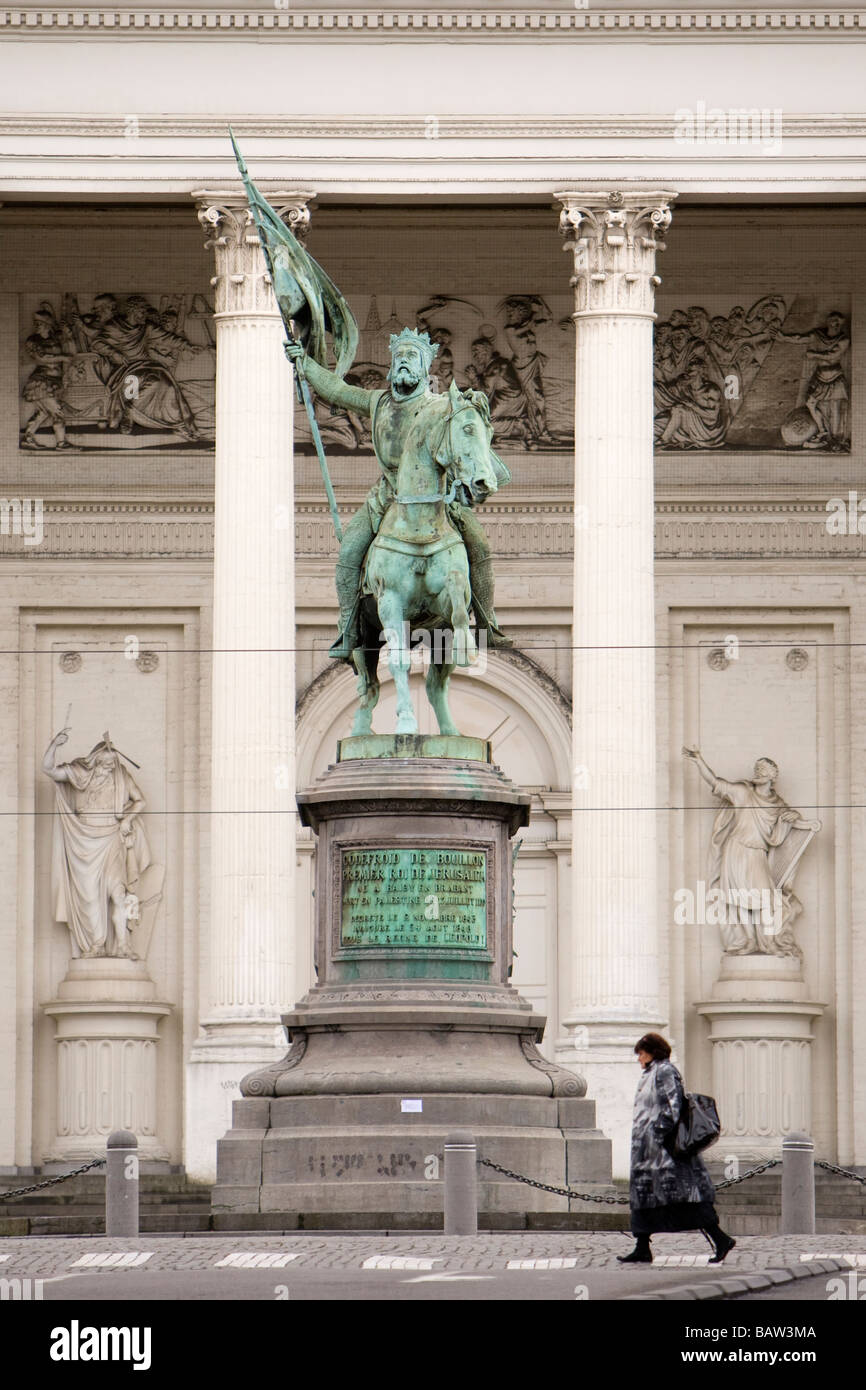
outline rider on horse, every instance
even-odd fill
[[[358,614],[362,571],[366,554],[396,493],[397,468],[423,442],[440,436],[454,406],[450,394],[434,394],[428,386],[430,367],[439,347],[425,334],[407,328],[390,338],[391,366],[388,375],[390,390],[366,390],[349,384],[291,343],[285,350],[290,360],[303,356],[303,370],[311,386],[325,401],[371,417],[373,446],[382,472],[362,506],[345,528],[336,570],[336,585],[340,608],[340,634],[329,653],[332,658],[352,662],[352,653],[361,643]],[[472,605],[479,630],[486,630],[489,646],[512,645],[499,628],[494,608],[494,580],[488,538],[470,509],[488,494],[482,484],[473,488],[457,485],[457,499],[448,503],[448,518],[463,540],[469,561]],[[489,408],[484,394],[470,391],[464,396],[478,409],[489,426]],[[510,482],[510,472],[491,450],[490,456],[499,485]]]

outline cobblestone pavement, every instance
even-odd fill
[[[286,1268],[280,1257],[291,1254],[291,1269],[430,1269],[437,1272],[502,1270],[510,1268],[593,1269],[617,1266],[616,1257],[631,1248],[631,1238],[623,1233],[583,1233],[483,1234],[466,1238],[431,1235],[330,1235],[237,1233],[232,1235],[143,1235],[136,1239],[74,1236],[0,1239],[0,1276],[52,1277],[76,1269],[117,1268],[159,1270],[213,1269],[224,1260],[243,1268],[248,1258],[260,1267]],[[724,1277],[794,1266],[825,1258],[866,1269],[866,1236],[824,1234],[817,1236],[741,1236],[724,1264]],[[684,1278],[705,1268],[711,1250],[698,1232],[657,1236],[652,1243],[657,1268],[682,1269]],[[515,1262],[533,1261],[532,1265],[515,1266]]]

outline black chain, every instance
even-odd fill
[[[782,1160],[773,1158],[760,1165],[753,1168],[741,1175],[714,1185],[717,1191],[730,1186],[738,1184],[756,1175],[782,1163]]]
[[[96,1158],[69,1172],[29,1186],[0,1193],[0,1201],[29,1194],[41,1189],[56,1185],[96,1167],[105,1165],[107,1159],[101,1158]]]
[[[481,1158],[477,1161],[482,1165],[490,1168],[508,1177],[540,1190],[567,1197],[603,1204],[629,1204],[630,1198],[626,1196],[621,1196],[581,1193],[569,1188],[559,1187],[537,1181],[507,1169],[485,1158]]]
[[[866,1185],[866,1177],[857,1174],[825,1161],[820,1161],[816,1160],[814,1165]]]
[[[630,1198],[626,1196],[582,1193],[570,1188],[565,1188],[543,1183],[507,1169],[488,1159],[479,1158],[479,1164],[492,1169],[512,1179],[537,1189],[570,1198],[593,1202],[599,1204],[629,1204]],[[781,1159],[771,1159],[737,1177],[715,1185],[717,1191],[742,1182],[781,1163]],[[822,1164],[821,1166],[832,1168],[832,1165]],[[859,1181],[866,1182],[866,1179],[858,1178]],[[841,1168],[833,1171],[844,1172]],[[858,1176],[852,1174],[846,1176]]]

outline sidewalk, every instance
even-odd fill
[[[68,1272],[70,1267],[163,1270],[209,1270],[233,1256],[232,1263],[247,1257],[263,1267],[277,1267],[280,1255],[292,1254],[292,1269],[432,1268],[439,1272],[500,1270],[521,1267],[513,1262],[532,1261],[531,1268],[620,1269],[615,1256],[629,1252],[633,1240],[623,1233],[578,1233],[486,1234],[464,1237],[437,1235],[309,1235],[290,1231],[283,1235],[239,1234],[143,1235],[137,1239],[75,1236],[0,1239],[0,1278],[12,1276],[48,1278]],[[722,1267],[706,1265],[712,1250],[699,1233],[660,1235],[653,1239],[656,1270],[682,1270],[684,1284],[695,1270],[725,1280],[768,1270],[796,1269],[826,1257],[828,1270],[866,1266],[866,1235],[772,1236],[742,1236]],[[623,1271],[624,1278],[636,1271],[629,1268]]]

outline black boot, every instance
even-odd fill
[[[632,1252],[625,1256],[617,1256],[619,1263],[653,1263],[653,1258],[650,1246],[650,1235],[640,1234],[636,1236],[636,1245]]]
[[[736,1241],[725,1233],[717,1222],[713,1226],[705,1228],[705,1233],[715,1247],[715,1253],[709,1260],[709,1264],[721,1264],[725,1259],[727,1255],[736,1245]]]

